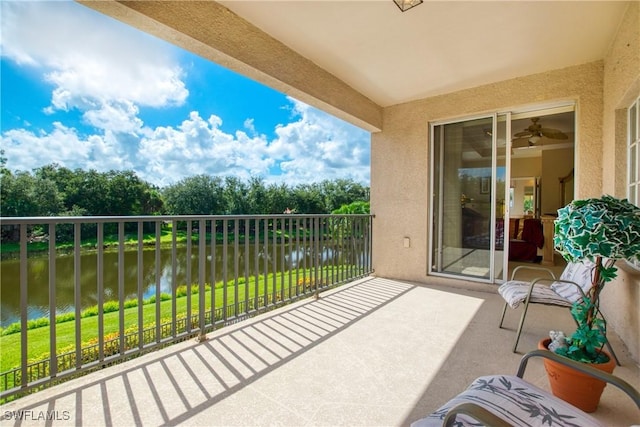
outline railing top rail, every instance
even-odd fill
[[[87,223],[135,222],[181,221],[209,220],[236,219],[262,219],[285,218],[330,218],[345,217],[356,218],[361,217],[363,218],[375,216],[371,214],[273,214],[271,215],[265,214],[259,215],[162,215],[154,216],[150,215],[146,216],[77,216],[57,217],[53,216],[47,217],[0,217],[0,225],[29,224]]]
[[[3,310],[10,314],[9,334],[2,336],[2,343],[15,342],[0,358],[0,402],[76,376],[194,336],[203,341],[208,332],[301,299],[372,273],[372,214],[286,214],[269,215],[179,215],[131,216],[0,217],[8,249],[1,254],[10,262],[2,265],[3,275],[14,294],[3,294]],[[42,306],[48,300],[48,311],[42,322],[29,317],[41,311],[29,309],[34,305]],[[96,296],[95,308],[83,305],[84,295]],[[57,328],[59,316],[73,324],[72,328]],[[34,339],[29,331],[35,327],[45,328]],[[48,353],[32,354],[35,347],[49,348]],[[195,238],[204,244],[191,245]],[[12,304],[5,311],[5,302]]]

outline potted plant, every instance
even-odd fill
[[[591,276],[592,281],[591,286],[583,298],[575,303],[571,309],[571,313],[577,324],[576,330],[566,338],[566,346],[560,346],[555,352],[574,360],[593,364],[597,367],[612,372],[615,365],[603,348],[607,341],[605,321],[599,315],[600,295],[605,285],[616,277],[617,269],[615,262],[622,259],[633,259],[640,256],[640,209],[626,200],[605,195],[600,198],[577,200],[558,210],[558,216],[555,222],[554,247],[567,262],[581,262],[590,261],[593,265]],[[581,403],[570,399],[577,399],[580,392],[593,388],[592,385],[573,385],[568,392],[556,391],[553,387],[561,387],[553,381],[567,377],[569,372],[549,376],[553,393],[588,412],[593,412],[596,408],[605,385],[594,387],[599,390],[590,402]],[[545,365],[549,373],[549,365]]]

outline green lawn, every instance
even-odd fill
[[[0,372],[4,372],[20,365],[20,333],[14,333],[0,337]],[[29,329],[27,334],[28,360],[36,360],[47,358],[49,353],[49,343],[50,325]],[[56,346],[58,354],[63,349],[73,348],[75,344],[75,320],[56,324]],[[81,318],[81,339],[84,347],[86,343],[97,340],[98,336],[98,316]],[[119,332],[119,311],[104,313],[104,336]],[[138,306],[124,309],[124,329],[137,328],[138,323]],[[142,324],[147,327],[156,323],[156,302],[143,305],[143,317]],[[279,295],[282,288],[288,296],[289,288],[289,272],[276,275],[276,291]],[[160,318],[166,320],[172,317],[172,300],[165,300],[160,303]],[[176,298],[176,317],[187,314],[187,296]],[[217,283],[215,291],[215,299],[216,309],[223,306],[224,287],[222,283]],[[226,285],[227,294],[226,298],[227,306],[235,304],[235,288],[232,281]],[[238,302],[245,301],[245,283],[239,283],[237,288]],[[256,296],[255,279],[250,278],[248,292],[250,301]],[[191,306],[192,312],[197,312],[199,307],[199,295],[195,294],[191,296]],[[267,295],[273,295],[273,277],[271,273],[266,279]],[[341,274],[344,266],[332,269],[326,267],[322,277],[326,278],[328,273]],[[258,295],[264,295],[265,280],[261,275],[258,280]],[[205,310],[209,310],[211,305],[211,289],[205,293]],[[295,295],[296,275],[294,270],[292,274],[291,293]],[[307,284],[311,283],[311,271],[307,270],[305,274]],[[304,277],[301,269],[298,274],[299,282]]]

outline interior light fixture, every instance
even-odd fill
[[[540,141],[541,137],[537,135],[532,135],[528,140],[530,143],[535,145],[536,144]]]
[[[424,2],[422,1],[424,0],[393,0],[394,2],[402,12],[404,12]]]

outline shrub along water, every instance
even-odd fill
[[[276,301],[280,298],[282,288],[285,292],[284,298],[288,298],[291,288],[291,296],[308,292],[314,288],[312,269],[302,270],[290,274],[293,280],[299,279],[297,283],[289,282],[289,273],[270,274],[266,277],[262,275],[257,278],[260,297],[264,305],[265,294],[269,302],[273,302],[274,280],[282,282],[275,285]],[[143,301],[143,321],[138,320],[138,299],[131,299],[124,302],[125,350],[138,347],[138,324],[144,324],[143,329],[152,333],[144,343],[155,341],[155,322],[156,316],[155,295]],[[48,318],[31,320],[28,324],[29,363],[36,363],[49,359],[50,327]],[[3,350],[0,355],[0,376],[20,365],[20,324],[13,324],[3,330],[0,336],[0,346]],[[82,311],[81,335],[83,359],[83,364],[98,358],[95,345],[98,340],[98,306],[93,306]],[[104,315],[103,320],[104,326],[105,356],[119,353],[119,330],[120,306],[118,301],[108,301],[103,305]],[[56,355],[75,353],[75,312],[56,315]],[[185,325],[182,330],[186,330],[187,304],[187,287],[183,285],[176,288],[176,321]],[[171,325],[173,308],[170,294],[161,293],[160,316],[162,325]],[[216,317],[221,318],[225,283],[219,282],[215,285]],[[192,327],[197,328],[198,285],[191,285]],[[235,281],[226,282],[227,292],[227,306],[235,306]],[[251,305],[255,299],[256,277],[249,277],[248,301],[237,301]],[[345,266],[329,268],[325,267],[321,277],[328,277],[330,271],[334,275],[341,275]],[[75,363],[68,358],[73,356],[58,358],[59,370],[67,369]],[[211,286],[206,284],[205,310],[211,312]],[[13,376],[7,376],[7,380],[0,381],[0,390],[13,387]],[[238,295],[245,296],[245,278],[238,278]],[[161,331],[162,336],[170,336],[173,331],[162,326]],[[43,370],[37,374],[41,377],[48,375]]]
[[[46,317],[35,319],[27,321],[27,329],[29,330],[50,325],[50,319]],[[21,328],[20,322],[15,322],[4,328],[0,328],[0,336],[8,335],[20,332]],[[118,301],[111,300],[103,303],[103,314],[119,311],[120,306]],[[56,316],[56,324],[67,322],[75,320],[75,312],[67,312]],[[94,305],[81,311],[81,318],[86,318],[94,316],[98,316],[98,305]],[[138,299],[129,299],[124,301],[123,306],[124,309],[132,308],[138,306]],[[187,296],[187,287],[183,285],[176,289],[176,295],[178,298]],[[154,295],[149,298],[143,300],[143,305],[154,304],[156,300],[156,296]],[[166,301],[171,299],[171,295],[167,293],[161,293],[160,296],[161,301]],[[198,294],[199,290],[198,285],[194,284],[192,287],[192,294]],[[205,284],[205,288],[208,292],[211,288],[210,284]]]

